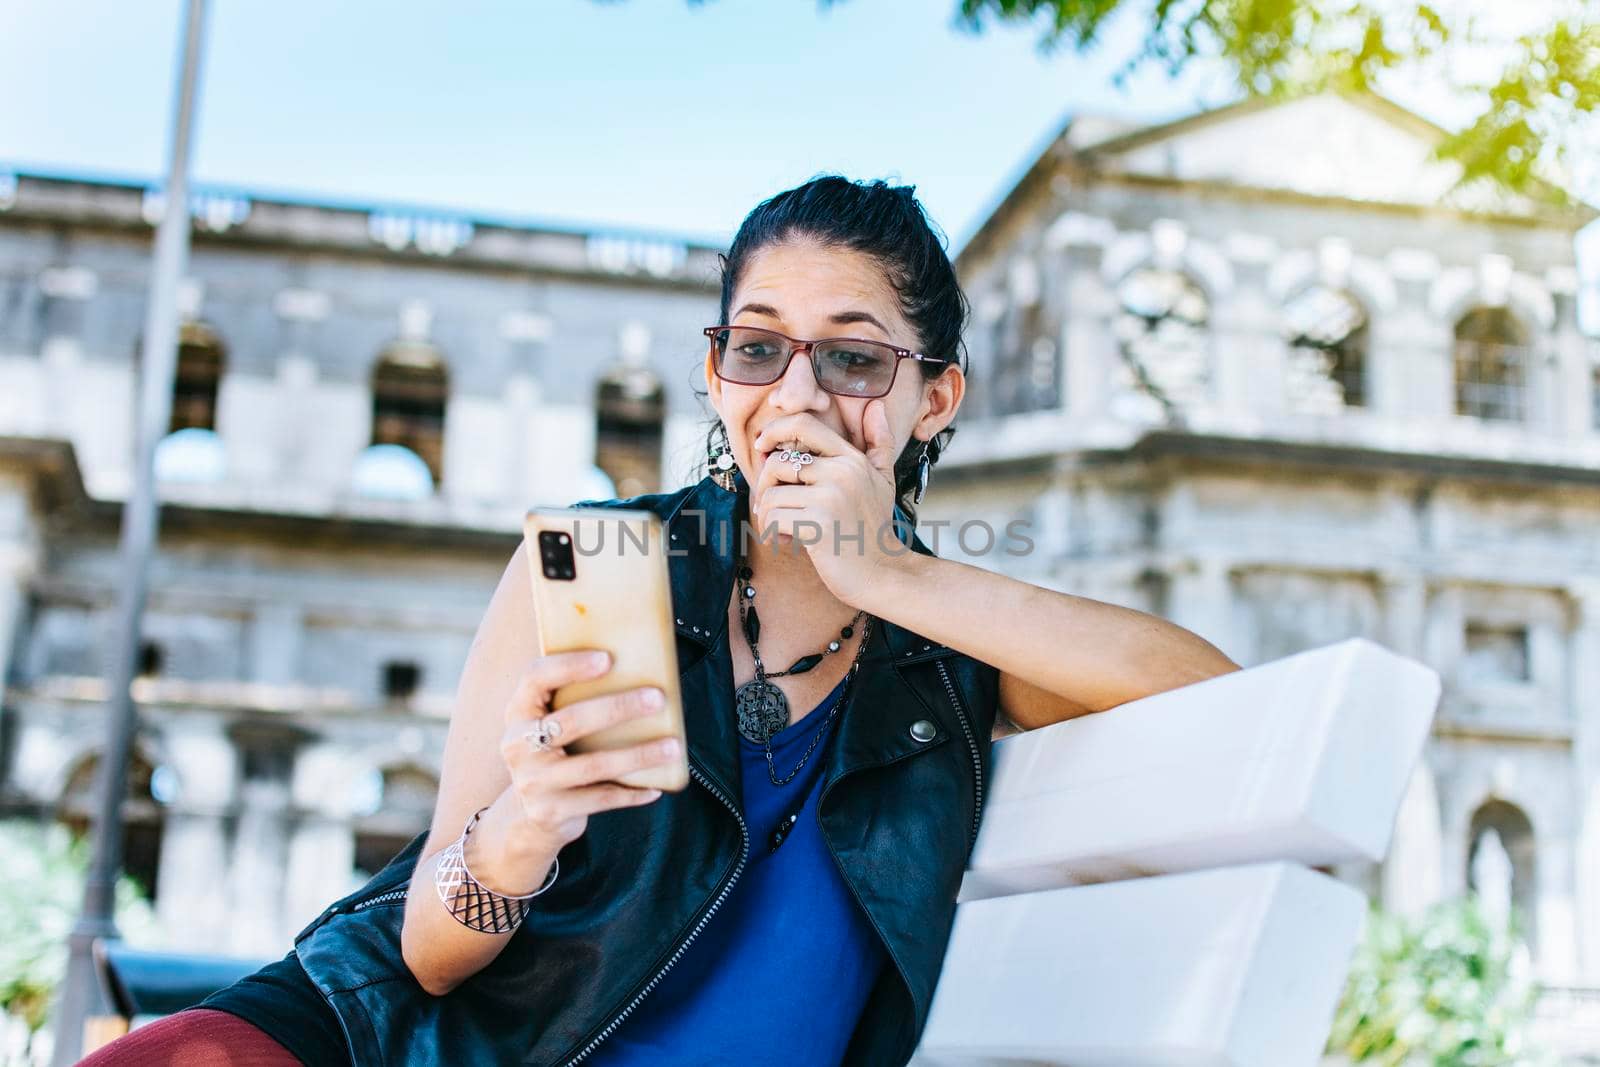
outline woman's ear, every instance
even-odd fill
[[[914,435],[925,440],[930,439],[952,422],[964,397],[965,387],[964,374],[958,366],[951,366],[930,382],[924,392],[923,405],[924,410],[914,427]]]
[[[704,372],[709,397],[712,402],[714,408],[720,416],[720,407],[722,395],[722,382],[715,372],[714,354],[708,349],[704,368]]]

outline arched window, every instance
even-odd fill
[[[168,433],[187,429],[216,430],[216,414],[218,387],[225,367],[226,355],[225,348],[217,332],[209,325],[196,321],[188,321],[180,329],[175,377]]]
[[[614,482],[617,499],[659,491],[661,454],[664,429],[665,405],[664,389],[659,379],[647,368],[636,366],[617,366],[606,372],[597,387],[596,465]]]
[[[994,328],[994,361],[990,386],[992,414],[1005,415],[1048,409],[1059,404],[1056,330],[1041,297],[1023,307],[1008,307],[996,322]]]
[[[425,770],[412,766],[402,766],[372,773],[382,779],[378,795],[366,814],[355,824],[355,849],[354,864],[357,876],[363,880],[380,870],[420,832],[429,827],[438,789],[438,781]]]
[[[1302,411],[1335,412],[1345,407],[1358,407],[1366,405],[1366,371],[1368,338],[1367,315],[1361,304],[1349,292],[1317,284],[1295,295],[1285,306],[1285,329],[1290,348],[1287,382],[1291,406]]]
[[[1479,307],[1468,312],[1456,325],[1454,359],[1457,414],[1485,419],[1519,421],[1525,417],[1527,372],[1530,356],[1528,332],[1518,318],[1504,307]]]
[[[160,857],[164,811],[151,787],[157,772],[148,761],[135,752],[131,757],[127,775],[127,786],[122,811],[122,868],[140,885],[151,900],[155,900]],[[57,816],[77,838],[88,834],[98,807],[99,756],[90,756],[81,761],[70,775],[60,801]]]
[[[1495,918],[1502,919],[1515,913],[1521,933],[1529,946],[1536,945],[1537,893],[1536,845],[1530,821],[1520,808],[1503,800],[1493,799],[1485,802],[1473,815],[1470,824],[1467,863],[1467,883],[1469,890],[1478,895],[1485,911]]]
[[[413,452],[425,463],[437,488],[442,476],[445,411],[449,388],[448,369],[440,351],[427,342],[407,340],[394,343],[384,350],[374,368],[372,378],[373,412],[371,445],[395,445]]]
[[[1184,404],[1203,399],[1209,378],[1205,331],[1209,320],[1209,301],[1203,289],[1190,276],[1159,266],[1135,269],[1117,286],[1121,312],[1115,327],[1128,373],[1127,384],[1156,398],[1169,415]]]

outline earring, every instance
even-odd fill
[[[931,475],[932,460],[930,459],[929,452],[931,442],[924,442],[924,446],[918,460],[917,467],[917,486],[914,496],[914,503],[920,505],[926,491]]]
[[[731,492],[735,490],[734,472],[735,462],[725,424],[719,420],[717,427],[720,439],[712,445],[708,452],[708,472],[713,481],[723,490]]]

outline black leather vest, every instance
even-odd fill
[[[447,1064],[579,1064],[621,1024],[712,917],[743,874],[751,842],[741,814],[741,776],[727,623],[738,531],[746,516],[747,487],[741,474],[732,494],[707,478],[681,491],[577,505],[652,510],[664,520],[691,773],[690,786],[647,805],[591,815],[585,834],[560,851],[560,874],[498,957],[447,995],[435,998],[417,984],[401,958],[400,937],[405,892],[426,835],[419,835],[363,888],[331,905],[295,938],[299,959],[340,1017],[357,1066]],[[844,1063],[869,1067],[905,1063],[923,1030],[952,924],[956,897],[981,814],[998,686],[996,668],[878,619],[828,755],[819,807],[820,828],[851,890],[885,946],[888,958],[849,1044]],[[934,724],[933,738],[918,741],[909,728],[923,719]],[[908,528],[912,550],[932,554]]]

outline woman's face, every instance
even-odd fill
[[[860,252],[823,246],[812,240],[798,239],[764,247],[751,256],[730,302],[728,325],[764,327],[801,340],[845,336],[880,341],[919,352],[921,340],[900,311],[899,297],[877,261]],[[784,445],[773,441],[761,455],[753,454],[751,443],[762,428],[779,416],[803,413],[816,418],[862,452],[867,449],[862,420],[869,404],[884,403],[897,457],[912,436],[926,442],[953,419],[965,385],[960,369],[951,365],[935,380],[926,380],[915,361],[900,360],[890,392],[881,398],[846,397],[828,393],[818,385],[807,353],[797,353],[777,382],[754,386],[724,382],[715,374],[713,353],[707,355],[706,374],[712,403],[726,426],[734,456],[748,483],[754,485],[769,454]]]

